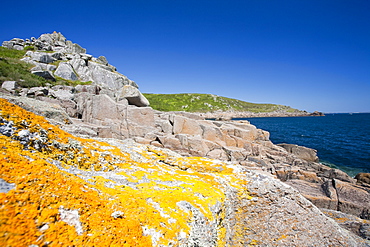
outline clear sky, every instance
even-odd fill
[[[209,93],[256,103],[273,103],[286,105],[311,112],[316,110],[326,112],[370,112],[370,0],[244,0],[178,0],[68,1],[28,1],[2,1],[0,40],[4,41],[16,37],[22,38],[39,37],[42,33],[60,32],[68,39],[87,49],[87,53],[97,56],[104,55],[112,65],[116,66],[118,71],[136,82],[143,93]]]

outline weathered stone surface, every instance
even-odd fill
[[[8,183],[4,180],[0,178],[0,193],[7,193],[11,190],[15,188],[15,184],[11,183]]]
[[[301,146],[300,146],[293,144],[287,144],[283,143],[285,144],[278,144],[278,146],[280,146],[284,148],[289,152],[293,154],[299,158],[308,161],[316,162],[318,161],[317,152],[316,150]]]
[[[52,44],[53,43],[53,39],[51,35],[52,34],[42,34],[39,38],[40,41],[45,42]]]
[[[64,110],[60,105],[56,104],[52,104],[29,98],[25,97],[18,97],[8,96],[2,95],[1,98],[5,98],[6,99],[10,102],[38,115],[46,117],[46,118],[54,120],[61,123],[65,123],[66,124],[71,123],[71,120]]]
[[[65,62],[61,62],[58,67],[54,73],[55,76],[58,76],[63,78],[64,79],[69,80],[76,81],[78,78],[74,71],[73,72],[73,68],[69,63]]]
[[[91,74],[91,73],[88,66],[89,62],[83,59],[78,55],[77,54],[73,56],[69,62],[72,66],[74,70],[79,76],[82,82],[83,81],[92,81]]]
[[[223,149],[225,152],[227,156],[228,160],[233,161],[242,161],[246,159],[247,158],[243,148],[232,147],[230,146],[228,147],[223,147]]]
[[[227,154],[224,149],[219,148],[221,149],[214,149],[210,151],[205,155],[208,157],[214,159],[223,160],[227,160],[228,158]]]
[[[99,86],[95,85],[77,85],[75,88],[77,92],[78,93],[82,92],[86,92],[90,94],[97,95],[100,93],[101,89]]]
[[[154,119],[154,112],[152,108],[148,107],[140,107],[130,106],[131,105],[127,106],[127,121],[131,123],[136,123],[137,125],[144,126],[153,127],[155,126]]]
[[[368,184],[370,185],[370,173],[360,173],[356,175],[355,178],[357,181],[357,182],[361,184],[361,183]]]
[[[32,71],[32,73],[38,76],[42,77],[47,80],[54,81],[56,81],[55,77],[53,75],[50,71]]]
[[[27,96],[35,97],[38,96],[44,96],[48,95],[49,91],[48,88],[44,87],[34,87],[30,88],[27,92]]]
[[[366,240],[370,240],[370,222],[369,220],[365,220],[352,215],[343,213],[343,212],[326,209],[322,208],[321,211],[327,216],[333,219],[342,227],[352,232]],[[370,241],[367,241],[368,244],[370,244]]]
[[[360,217],[364,219],[370,219],[370,193],[359,186],[354,184],[346,183],[337,179],[334,179],[334,185],[336,189],[339,201],[338,210],[347,213]]]
[[[168,148],[172,150],[179,150],[183,149],[183,148],[180,141],[176,138],[170,135],[171,136],[158,136],[159,143],[160,143],[164,146],[162,147]]]
[[[173,127],[170,121],[168,120],[156,120],[155,122],[156,126],[160,129],[160,131],[166,134],[173,134]]]
[[[77,104],[72,100],[67,97],[66,98],[60,97],[59,98],[59,105],[63,107],[67,114],[71,117],[77,117]]]
[[[127,106],[127,119],[124,120],[127,121],[127,126],[128,132],[130,137],[139,136],[143,137],[148,133],[156,131],[154,120],[154,112],[152,108],[148,107],[140,107],[130,106],[131,105]]]
[[[4,81],[2,84],[1,88],[6,89],[8,91],[13,91],[18,88],[18,83],[15,81]]]
[[[188,151],[190,155],[195,156],[199,156],[204,157],[210,150],[205,140],[202,139],[201,136],[197,135],[192,135],[187,137],[187,144],[188,145],[184,146]]]
[[[87,66],[85,61],[81,59],[74,62],[72,60],[72,64],[77,73],[80,75],[83,81],[92,81],[96,84],[102,87],[107,88],[111,90],[117,90],[121,89],[125,85],[131,85],[137,88],[137,86],[134,82],[130,80],[125,76],[119,73],[110,71],[110,69],[103,65],[93,62],[89,62]]]
[[[94,58],[92,55],[86,54],[86,50],[77,44],[67,40],[61,33],[55,32],[51,34],[42,34],[38,39],[32,38],[25,41],[22,39],[13,39],[10,41],[3,42],[3,46],[12,49],[18,48],[23,49],[24,44],[36,47],[38,51],[27,51],[26,56],[21,60],[34,65],[32,72],[44,77],[49,80],[54,80],[51,71],[55,71],[54,75],[64,79],[74,81],[79,80],[85,82],[90,81],[101,87],[101,91],[113,98],[120,97],[120,92],[123,86],[127,85],[132,87],[136,90],[130,89],[128,92],[127,99],[131,104],[145,107],[149,105],[148,101],[140,92],[136,83],[130,80],[125,76],[117,72],[115,67],[109,64],[105,57]],[[58,67],[49,64],[57,60],[63,60]],[[53,53],[47,53],[43,51],[56,51]],[[121,99],[117,99],[119,102]],[[67,62],[63,61],[70,60]]]
[[[54,52],[56,53],[52,53],[51,55],[54,59],[59,60],[61,60],[63,55],[63,54],[59,52]]]
[[[220,129],[216,126],[210,121],[200,121],[200,126],[202,130],[202,137],[206,140],[211,141],[217,143],[221,142],[223,139],[223,135]]]
[[[126,98],[128,100],[129,104],[134,105],[141,107],[144,107],[149,106],[149,102],[141,93],[136,87],[129,85],[124,85],[119,96],[118,97],[118,101],[124,99],[122,98]]]
[[[105,56],[100,56],[95,60],[98,62],[103,64],[104,65],[108,65],[108,62]]]
[[[53,62],[57,60],[51,55],[52,54],[41,52],[36,52],[28,51],[26,54],[26,55],[31,57],[32,60],[38,62],[46,64],[52,63]]]
[[[318,174],[326,178],[332,178],[339,179],[339,180],[351,183],[356,183],[356,180],[344,172],[338,169],[328,168],[327,166],[321,165],[321,167],[323,172],[321,175],[320,173]],[[318,171],[320,171],[319,169]]]
[[[173,117],[173,132],[175,135],[178,134],[200,135],[202,135],[203,131],[199,124],[196,120],[191,119],[181,116],[177,116],[177,115]]]
[[[348,246],[359,244],[360,245],[366,246],[365,242],[359,243],[351,240],[351,234],[337,226],[333,226],[333,221],[327,218],[322,218],[322,213],[298,193],[290,187],[278,181],[273,179],[268,183],[264,183],[272,178],[256,173],[252,173],[248,178],[248,182],[247,186],[253,199],[250,201],[245,201],[244,213],[249,216],[243,219],[248,225],[240,239],[245,235],[251,240],[256,240],[256,244],[262,246],[329,246],[331,245],[336,246],[341,245],[340,241],[343,241]],[[335,235],[340,232],[347,235],[340,238],[340,240]],[[306,231],[303,229],[316,228],[316,230]],[[293,200],[298,203],[292,203]],[[320,218],[316,217],[321,214]]]
[[[302,180],[289,180],[285,182],[286,184],[290,185],[299,191],[303,196],[309,200],[315,205],[320,208],[325,208],[334,210],[338,210],[338,200],[335,189],[334,190],[331,196],[332,197],[328,197],[327,193],[326,193],[328,189],[324,190],[324,189],[320,184],[316,183],[312,183]]]
[[[84,120],[88,122],[93,122],[96,120],[100,120],[102,121],[106,119],[121,119],[124,113],[126,112],[118,112],[117,109],[116,104],[111,98],[106,95],[96,95],[92,97],[91,98],[91,104],[90,106],[86,106],[84,110],[86,111],[86,113],[82,115],[84,116]]]
[[[19,50],[23,50],[24,48],[24,46],[23,45],[15,44],[12,48],[12,49]]]
[[[290,166],[288,167],[281,168],[278,170],[276,170],[276,174],[279,179],[283,181],[285,181],[295,179],[304,180],[313,183],[321,183],[323,182],[321,178],[319,178],[315,172],[311,172],[300,169],[299,167]]]
[[[52,90],[52,88],[49,92],[49,94],[53,97],[57,99],[64,100],[69,100],[73,99],[74,95],[69,91],[71,90],[60,89],[56,90]]]
[[[3,41],[2,44],[2,46],[8,48],[8,49],[12,49],[14,45],[14,42],[10,41]]]

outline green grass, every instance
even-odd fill
[[[50,82],[43,78],[30,73],[31,65],[19,60],[19,59],[23,57],[26,51],[22,50],[22,51],[8,49],[0,46],[0,82],[9,81],[17,81],[21,87],[31,87],[42,86]]]
[[[26,51],[24,50],[20,50],[8,49],[4,47],[0,47],[0,57],[3,58],[9,58],[20,59],[25,55]]]
[[[51,83],[54,85],[65,85],[74,86],[74,87],[78,85],[89,85],[93,82],[91,81],[83,82],[78,80],[74,81],[70,80],[67,80],[63,78],[56,76],[55,79],[56,77],[56,82]]]
[[[25,55],[26,51],[24,50],[21,51],[0,47],[0,83],[7,81],[17,81],[20,86],[28,88],[32,87],[45,86],[46,84],[57,85],[66,85],[75,86],[80,84],[83,85],[87,85],[93,83],[90,81],[86,82],[66,80],[57,76],[55,82],[47,80],[39,76],[32,74],[30,71],[33,65],[27,63],[19,60]],[[58,65],[59,60],[54,65]]]
[[[292,112],[299,111],[288,106],[272,104],[261,104],[251,103],[235,99],[228,98],[209,94],[194,94],[186,93],[184,94],[143,94],[149,101],[152,108],[161,111],[176,111],[199,112],[212,112],[220,110],[223,111],[231,110],[236,111],[263,112],[283,111],[288,112]]]

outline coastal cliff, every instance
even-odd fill
[[[27,88],[22,86],[23,81],[5,81],[0,92],[1,116],[0,126],[1,138],[1,199],[2,241],[10,246],[28,245],[66,245],[89,246],[99,245],[146,246],[246,246],[250,245],[305,246],[369,246],[369,223],[370,187],[365,179],[353,179],[342,171],[319,164],[314,150],[289,144],[278,146],[269,141],[269,132],[258,129],[247,121],[210,121],[199,115],[186,112],[164,112],[153,110],[133,82],[125,79],[106,84],[111,71],[104,67],[99,78],[86,85],[45,85]],[[39,50],[26,54],[27,64],[46,49],[51,56],[59,51],[62,58],[59,63],[66,63],[73,67],[76,61],[84,61],[83,73],[76,73],[77,81],[95,69],[96,59],[69,42],[55,43],[60,35],[54,33],[32,40]],[[23,49],[15,40],[8,48]],[[351,215],[343,220],[338,211]],[[43,60],[34,65],[41,67],[48,63]],[[332,211],[319,211],[321,207]]]
[[[114,139],[87,139],[76,137],[51,124],[42,117],[26,111],[1,99],[1,136],[1,206],[0,242],[8,246],[54,246],[59,245],[92,246],[237,246],[258,245],[297,246],[320,245],[366,246],[366,242],[323,215],[319,210],[295,190],[270,176],[257,171],[251,171],[240,165],[198,157],[184,157],[171,151],[149,145],[141,145],[129,140],[121,141]]]

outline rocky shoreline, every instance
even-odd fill
[[[136,84],[119,74],[114,81],[109,80],[112,71],[108,65],[100,66],[98,60],[83,53],[63,49],[63,44],[67,47],[73,47],[58,34],[42,35],[40,48],[52,51],[56,47],[61,56],[67,59],[65,67],[71,68],[77,78],[88,78],[92,80],[92,85],[64,86],[60,85],[31,88],[20,88],[15,80],[4,82],[0,91],[0,98],[46,118],[67,133],[77,136],[106,141],[120,145],[138,159],[137,150],[145,151],[145,162],[155,161],[157,166],[165,165],[167,169],[177,169],[172,173],[185,173],[191,177],[194,171],[209,172],[203,178],[209,179],[216,176],[221,182],[227,180],[221,173],[228,170],[227,166],[234,167],[241,181],[246,182],[250,197],[245,194],[240,198],[227,181],[227,200],[221,202],[228,217],[217,219],[248,228],[242,235],[234,235],[230,227],[226,229],[230,243],[253,244],[252,238],[247,241],[244,236],[252,236],[263,244],[276,243],[281,246],[309,243],[324,246],[334,243],[338,245],[359,246],[370,246],[370,184],[366,173],[353,178],[338,169],[334,169],[319,163],[315,150],[291,144],[274,145],[269,138],[269,133],[254,126],[247,121],[227,121],[234,118],[261,117],[310,116],[310,113],[284,113],[280,112],[259,114],[234,112],[206,114],[179,112],[162,112],[153,110],[139,90]],[[181,202],[179,206],[195,214],[191,228],[195,231],[185,240],[201,238],[202,228],[206,219],[195,208]],[[180,157],[189,157],[188,162],[194,157],[208,159],[199,166],[174,161]],[[11,133],[13,126],[4,114],[1,124],[1,134]],[[39,57],[29,53],[26,60],[36,62],[37,69],[51,68],[40,64],[47,64],[48,60],[34,61]],[[133,185],[144,183],[151,177],[150,172],[140,168],[146,174]],[[160,184],[170,184],[170,188],[181,182],[168,179],[156,185],[159,189]],[[113,181],[124,187],[131,187],[133,183],[117,179]],[[19,134],[12,137],[18,140],[37,138],[28,134],[20,138]],[[323,212],[338,222],[340,226],[324,216],[317,208],[324,208]],[[66,171],[84,173],[78,169],[59,166]],[[218,217],[222,215],[215,204],[211,210]],[[160,213],[165,215],[151,199],[146,202],[155,206]],[[73,157],[78,147],[73,146],[69,151]],[[307,236],[306,232],[314,232],[314,239]],[[144,229],[154,237],[157,233]],[[340,216],[340,213],[351,215],[346,218]],[[113,164],[113,161],[105,161],[104,165]],[[24,129],[25,123],[20,121],[19,125]],[[327,234],[327,238],[322,237],[321,232]],[[326,226],[330,226],[330,231],[324,230]],[[263,229],[262,233],[252,229]],[[19,41],[15,49],[20,49]],[[323,113],[313,113],[320,117]],[[32,142],[39,145],[43,142]],[[279,236],[280,232],[288,232]],[[217,119],[225,121],[206,120]],[[105,157],[103,152],[99,157]],[[236,206],[239,202],[242,207]],[[217,231],[213,228],[209,231]]]
[[[316,111],[311,113],[304,111],[286,112],[286,111],[264,112],[255,113],[253,112],[243,112],[232,111],[228,112],[214,112],[200,113],[196,113],[200,116],[206,119],[223,120],[228,120],[244,118],[248,118],[269,117],[296,117],[317,116],[325,116],[324,113]]]

